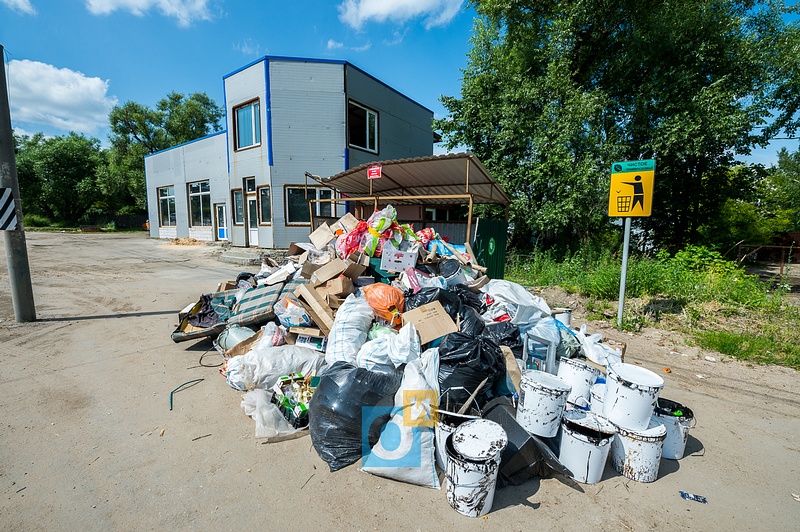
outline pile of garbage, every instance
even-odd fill
[[[256,437],[277,441],[310,434],[314,448],[333,472],[361,460],[361,471],[438,490],[446,478],[448,503],[461,514],[476,517],[490,512],[495,488],[556,474],[584,483],[600,482],[609,455],[616,471],[639,482],[654,482],[661,458],[681,458],[693,417],[686,406],[657,398],[664,383],[659,375],[623,361],[625,345],[570,327],[570,309],[554,310],[542,299],[515,282],[488,278],[468,244],[455,245],[429,228],[415,232],[411,226],[398,223],[394,207],[388,206],[362,221],[349,214],[330,225],[324,223],[309,236],[310,242],[293,244],[283,265],[266,258],[258,273],[244,272],[182,310],[174,341],[211,337],[226,361],[219,371],[231,387],[244,392],[242,410],[254,419]]]

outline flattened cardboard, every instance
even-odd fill
[[[482,276],[468,284],[467,285],[470,290],[476,293],[480,293],[481,291],[480,289],[488,283],[490,279],[487,275],[482,275]]]
[[[358,219],[350,213],[347,213],[329,227],[337,237],[341,234],[345,234],[350,232],[355,229],[358,223]]]
[[[300,275],[304,278],[311,279],[312,275],[320,268],[320,266],[309,261],[305,261],[302,266]]]
[[[333,315],[325,300],[321,296],[310,284],[302,284],[294,291],[294,295],[298,298],[303,306],[323,333],[328,336],[333,325]]]
[[[287,256],[296,256],[301,255],[308,251],[311,246],[309,243],[300,243],[292,242],[289,247],[287,251]]]
[[[310,278],[311,283],[316,287],[333,278],[338,276],[344,272],[347,266],[341,259],[335,258],[315,271]]]
[[[228,358],[245,354],[251,350],[258,342],[262,338],[263,329],[259,329],[256,334],[240,342],[227,351],[222,354]]]
[[[336,237],[330,228],[327,223],[323,222],[320,226],[309,235],[309,239],[314,246],[319,250],[321,250],[332,240]]]
[[[409,322],[414,324],[420,337],[421,344],[425,344],[450,333],[457,332],[458,328],[452,318],[448,315],[439,301],[433,301],[433,302],[423,305],[402,314],[402,320],[404,325]]]
[[[346,299],[344,298],[328,294],[326,298],[329,307],[334,310],[340,308]]]

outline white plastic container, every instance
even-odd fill
[[[552,316],[560,322],[568,327],[570,326],[571,322],[571,308],[558,308],[552,309],[557,312]]]
[[[478,419],[463,423],[448,437],[446,442],[447,462],[446,474],[448,503],[461,514],[470,517],[479,517],[487,514],[491,511],[502,452],[508,443],[507,435],[501,425],[486,419]]]
[[[647,429],[654,411],[655,405],[660,391],[664,385],[664,381],[660,376],[649,370],[630,364],[621,363],[608,366],[606,381],[606,391],[604,399],[603,416],[616,425],[629,430],[640,431]]]
[[[665,426],[667,433],[663,446],[662,458],[677,460],[681,459],[684,455],[686,445],[690,428],[694,426],[694,418],[692,410],[681,404],[667,399],[659,398],[654,413],[654,418]]]
[[[440,409],[438,412],[438,419],[435,428],[435,450],[436,464],[441,470],[445,471],[447,466],[447,458],[445,449],[448,437],[455,431],[457,427],[464,423],[475,419],[479,419],[479,416],[460,414],[444,411]]]
[[[590,411],[602,415],[603,413],[604,400],[606,392],[606,383],[594,383],[590,389]]]
[[[566,382],[571,385],[571,391],[566,401],[572,403],[576,403],[578,397],[582,397],[588,402],[590,399],[590,389],[597,378],[601,375],[600,371],[580,360],[574,359],[561,358],[559,363],[557,375]]]
[[[655,481],[658,475],[663,446],[667,431],[665,427],[656,418],[652,418],[645,430],[630,430],[616,425],[617,432],[611,446],[611,460],[613,468],[626,477],[637,482],[647,483]]]
[[[526,431],[541,437],[552,437],[557,434],[570,390],[571,386],[562,379],[556,376],[543,371],[533,370],[525,370],[522,375],[520,384],[519,401],[516,414],[516,420]]]
[[[600,481],[602,477],[616,429],[611,423],[604,418],[594,413],[580,410],[572,410],[564,413],[561,428],[561,441],[559,451],[559,460],[572,474],[572,478],[579,482],[587,484],[594,484]]]

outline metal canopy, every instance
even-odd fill
[[[452,154],[373,162],[364,164],[341,173],[325,178],[313,177],[319,183],[335,189],[343,196],[350,199],[380,199],[381,203],[391,199],[404,203],[431,204],[467,203],[508,205],[510,200],[477,157],[470,153]],[[367,179],[367,168],[380,164],[381,168],[381,178]]]

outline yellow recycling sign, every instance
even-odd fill
[[[612,165],[608,215],[614,217],[646,217],[651,215],[654,183],[655,160],[640,160],[636,161],[615,162]]]

